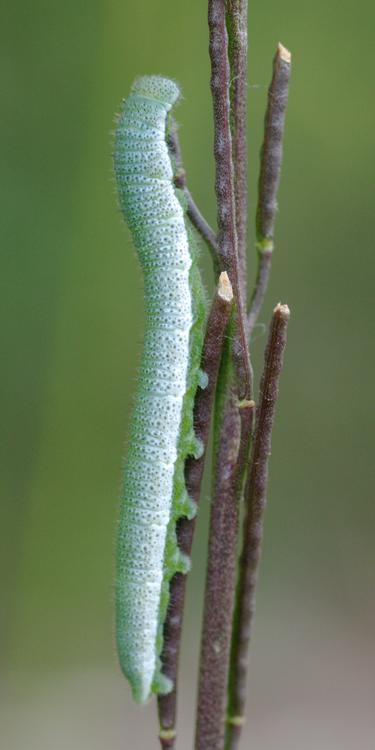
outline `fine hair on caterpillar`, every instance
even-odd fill
[[[133,239],[144,276],[145,310],[145,335],[122,485],[117,547],[116,604],[117,646],[121,668],[131,684],[134,698],[143,703],[153,693],[169,692],[173,685],[161,672],[160,656],[163,645],[163,627],[169,599],[169,582],[176,572],[186,573],[191,562],[178,549],[175,524],[181,516],[194,517],[195,508],[186,491],[183,466],[188,455],[199,456],[203,450],[193,431],[193,405],[197,386],[205,386],[205,379],[199,368],[202,348],[205,316],[205,299],[196,260],[196,241],[188,222],[182,194],[173,184],[174,171],[166,140],[170,111],[181,95],[175,82],[159,76],[146,76],[135,81],[128,98],[124,101],[117,123],[114,152],[114,162],[120,207]]]

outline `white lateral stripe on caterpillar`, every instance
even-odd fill
[[[136,81],[120,115],[116,134],[114,162],[121,207],[133,237],[144,272],[145,286],[146,326],[144,347],[124,475],[118,539],[116,595],[118,652],[122,670],[131,683],[135,700],[143,703],[152,692],[169,692],[171,684],[160,672],[161,632],[167,604],[169,580],[176,570],[186,571],[186,564],[174,543],[176,517],[191,512],[185,490],[176,494],[176,470],[185,397],[191,380],[191,334],[194,323],[194,314],[190,274],[192,261],[184,214],[173,185],[173,172],[165,137],[168,112],[180,95],[175,82],[152,75]],[[194,439],[188,452],[194,452]]]

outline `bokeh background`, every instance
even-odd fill
[[[20,1],[3,9],[1,29],[1,295],[2,364],[1,369],[1,633],[2,746],[8,750],[143,750],[156,746],[155,706],[135,707],[117,667],[113,639],[113,560],[121,460],[140,353],[143,325],[142,280],[132,246],[117,209],[111,166],[113,116],[136,74],[158,72],[177,78],[186,96],[177,113],[190,188],[210,221],[215,224],[211,111],[205,1],[108,0]],[[258,374],[265,342],[265,326],[276,301],[288,302],[293,312],[274,437],[264,549],[249,680],[248,721],[242,746],[256,750],[370,750],[374,745],[374,616],[373,379],[373,139],[375,110],[373,92],[374,4],[317,0],[313,2],[251,2],[249,65],[249,163],[250,197],[249,282],[254,278],[255,261],[253,225],[259,150],[272,57],[280,39],[294,54],[272,279],[252,350]],[[194,569],[190,579],[183,654],[179,748],[191,748],[204,569],[208,495],[206,484],[194,550]],[[204,250],[201,256],[208,290],[213,282]]]

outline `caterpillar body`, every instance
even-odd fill
[[[161,672],[160,656],[163,644],[163,626],[169,601],[169,581],[176,572],[187,573],[189,562],[177,547],[176,522],[183,515],[193,517],[195,508],[187,493],[184,478],[184,463],[188,455],[200,456],[202,448],[193,431],[193,401],[198,384],[204,387],[204,376],[199,369],[205,316],[205,299],[196,260],[195,239],[188,224],[180,192],[173,186],[173,168],[166,141],[170,110],[179,97],[179,89],[173,81],[155,75],[137,79],[122,107],[115,136],[114,162],[120,203],[124,217],[131,231],[144,275],[146,330],[127,458],[125,462],[118,534],[116,587],[116,636],[120,665],[131,685],[135,701],[145,702],[152,693],[167,693],[173,685]]]

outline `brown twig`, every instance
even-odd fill
[[[282,148],[291,66],[291,53],[279,43],[273,62],[273,74],[268,93],[268,103],[265,117],[264,138],[260,156],[260,171],[258,187],[258,201],[256,217],[256,227],[258,262],[257,278],[251,301],[247,324],[248,335],[251,335],[264,299],[268,283],[272,260],[275,221],[277,210],[277,194],[280,178],[282,158]]]
[[[273,313],[265,356],[265,363],[260,386],[260,403],[258,407],[255,434],[252,451],[251,465],[245,492],[246,513],[244,521],[242,549],[239,566],[239,577],[236,594],[236,602],[233,625],[230,670],[226,744],[226,750],[235,750],[238,746],[241,730],[244,720],[248,650],[255,607],[255,592],[263,532],[263,518],[266,502],[269,457],[271,452],[271,437],[287,334],[290,312],[287,305],[278,304]]]
[[[240,412],[235,388],[231,392],[231,408],[225,410],[220,431],[221,436],[217,458],[218,465],[232,461],[233,468],[229,475],[221,471],[216,472],[216,483],[211,512],[206,583],[202,634],[196,734],[196,750],[221,750],[224,742],[226,705],[226,690],[228,674],[234,591],[236,558],[235,553],[238,529],[240,486],[242,482],[242,468],[246,461],[248,453],[254,402],[246,402],[240,405]],[[241,415],[235,426],[233,420],[233,414]]]
[[[211,65],[211,89],[213,101],[214,121],[215,188],[217,197],[219,258],[221,266],[227,270],[232,282],[236,307],[231,329],[233,341],[228,345],[221,365],[220,386],[215,405],[214,451],[215,455],[214,488],[211,512],[203,626],[202,635],[195,744],[196,750],[221,750],[224,742],[226,697],[234,590],[239,502],[244,469],[248,453],[254,404],[251,400],[252,388],[252,373],[246,339],[236,233],[236,214],[231,130],[230,123],[230,68],[228,54],[228,39],[226,23],[226,0],[208,0],[209,46]]]
[[[228,46],[231,77],[231,102],[233,145],[233,157],[235,176],[235,191],[236,223],[238,250],[238,264],[239,282],[243,305],[246,306],[247,280],[247,203],[248,197],[247,178],[247,26],[248,4],[247,0],[227,0],[227,24],[229,48]]]
[[[255,284],[251,298],[250,307],[247,319],[247,331],[249,342],[250,340],[262,306],[268,286],[272,263],[273,249],[263,250],[257,249],[258,259],[257,274]]]
[[[175,162],[175,173],[174,180],[175,186],[183,191],[187,205],[187,214],[191,222],[207,245],[212,257],[215,273],[219,274],[218,247],[216,235],[214,231],[201,213],[194,200],[188,188],[187,183],[186,172],[183,163],[181,149],[178,136],[176,122],[172,120],[170,130],[168,134],[168,145]]]
[[[205,447],[207,444],[213,403],[225,332],[229,320],[233,297],[233,292],[227,275],[224,271],[219,278],[218,288],[212,304],[207,326],[202,355],[201,368],[208,376],[208,386],[203,390],[199,388],[196,395],[194,410],[194,421],[195,433]],[[160,728],[160,742],[163,750],[172,750],[175,745],[176,729],[177,677],[186,584],[186,575],[176,574],[170,583],[170,601],[164,628],[164,649],[162,654],[163,672],[173,681],[174,689],[170,694],[158,697],[158,705]],[[199,503],[201,485],[203,474],[205,453],[200,459],[188,458],[185,467],[185,480],[188,493],[195,503]],[[181,518],[177,530],[177,538],[180,549],[190,557],[195,524],[194,519]]]
[[[232,158],[232,140],[230,126],[230,99],[229,95],[230,71],[228,56],[228,39],[226,25],[226,13],[225,0],[208,0],[209,50],[211,65],[211,78],[210,83],[213,102],[214,126],[215,186],[217,201],[218,229],[218,249],[220,268],[227,271],[232,284],[236,311],[236,330],[233,342],[233,356],[236,372],[240,399],[251,399],[252,387],[252,374],[248,350],[243,306],[240,292],[234,190],[234,178]]]
[[[228,629],[231,625],[231,615],[233,604],[233,590],[231,584],[219,587],[215,585],[215,573],[219,570],[229,572],[231,580],[234,575],[234,562],[231,550],[236,543],[238,523],[238,508],[233,501],[233,489],[232,476],[215,471],[216,480],[210,514],[210,526],[201,646],[196,725],[195,750],[222,750],[225,727],[225,692],[228,668]],[[220,425],[220,439],[217,454],[214,446],[216,465],[221,466],[224,460],[226,467],[231,462],[235,466],[240,440],[240,424],[235,391],[232,387]],[[228,546],[230,552],[228,561]]]

